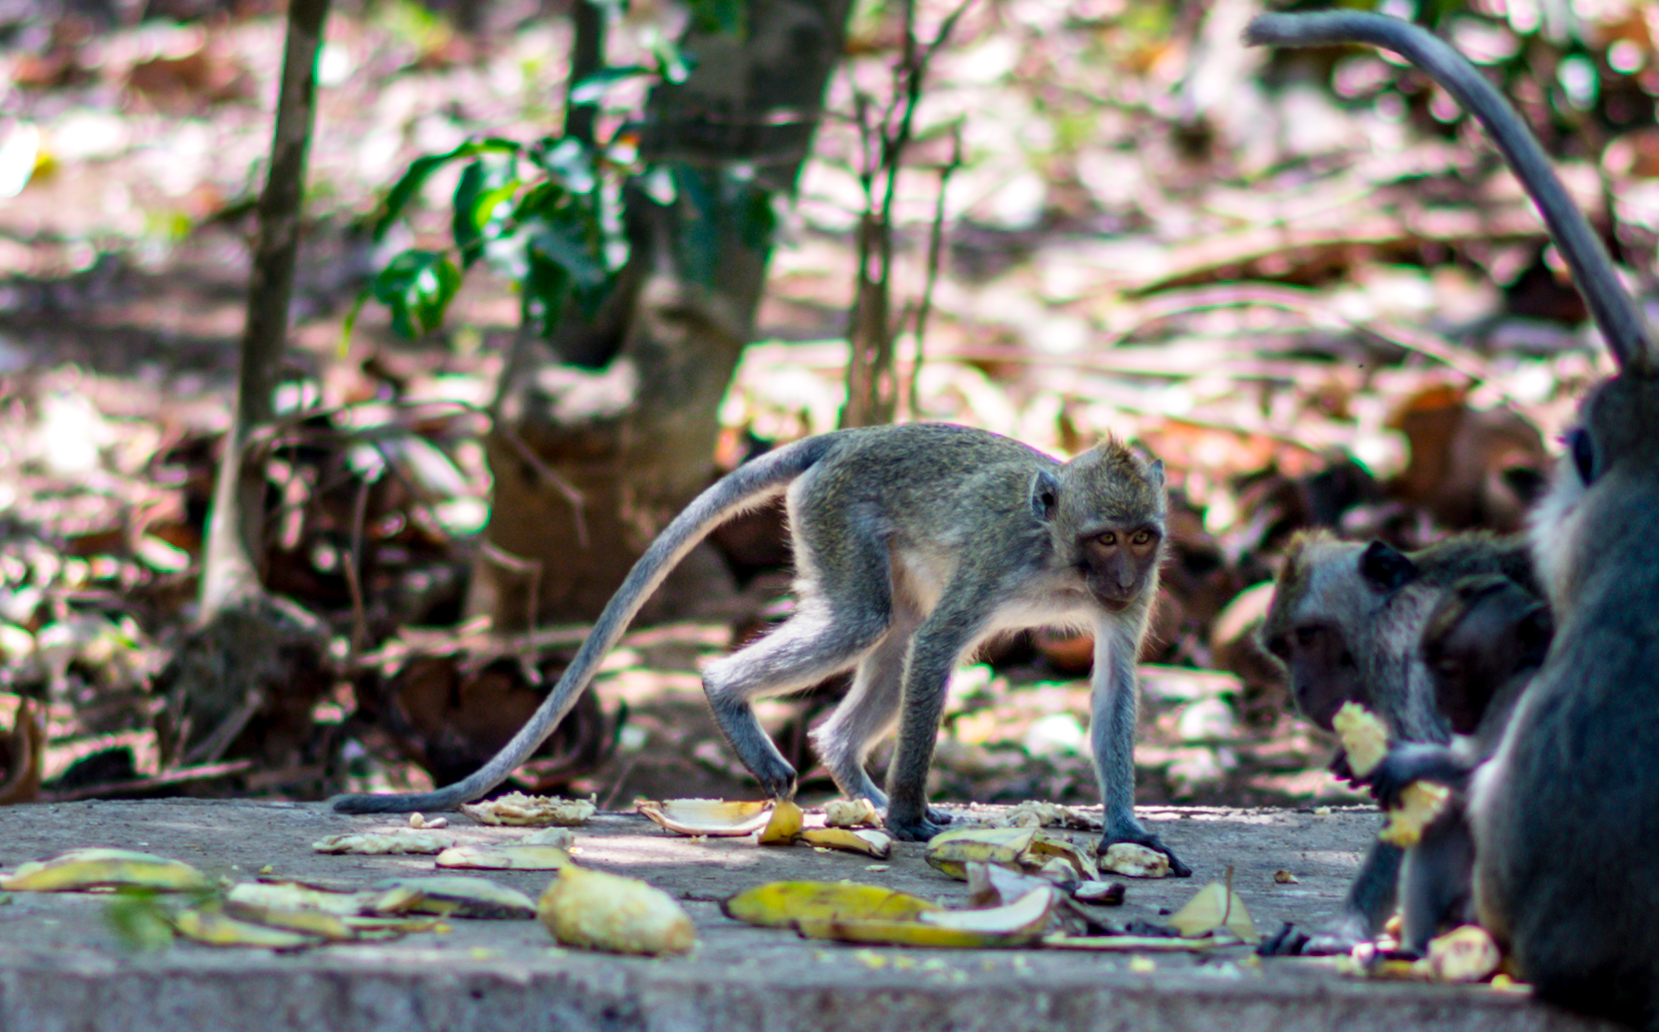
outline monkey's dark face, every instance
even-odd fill
[[[1309,720],[1321,728],[1331,731],[1335,714],[1344,703],[1351,701],[1369,704],[1369,694],[1340,627],[1323,621],[1307,621],[1271,637],[1266,642],[1268,650],[1287,667],[1296,708]]]
[[[1401,617],[1393,601],[1419,574],[1410,558],[1379,541],[1365,545],[1338,541],[1326,535],[1311,535],[1294,545],[1279,579],[1263,631],[1264,646],[1285,665],[1297,709],[1314,724],[1329,731],[1338,708],[1351,701],[1376,709],[1371,686],[1380,671],[1400,666],[1404,658],[1379,655],[1383,626]],[[1356,642],[1373,644],[1370,661],[1362,663],[1353,650]],[[1417,635],[1414,627],[1407,635],[1414,647]]]
[[[1163,536],[1159,528],[1148,523],[1138,526],[1110,526],[1093,531],[1079,540],[1077,549],[1082,572],[1089,591],[1098,603],[1110,612],[1121,612],[1143,596],[1157,569]]]

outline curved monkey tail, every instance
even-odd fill
[[[1537,141],[1507,100],[1460,52],[1421,27],[1396,18],[1368,12],[1342,10],[1292,14],[1261,14],[1251,21],[1243,34],[1246,44],[1291,47],[1365,44],[1393,51],[1417,67],[1446,90],[1484,126],[1535,203],[1571,272],[1592,316],[1622,370],[1641,377],[1659,376],[1659,360],[1640,312],[1620,282],[1600,240],[1566,192]]]
[[[565,716],[605,656],[621,637],[642,605],[683,557],[718,524],[771,498],[824,457],[835,442],[833,437],[821,436],[799,441],[745,463],[704,491],[666,527],[635,564],[601,614],[569,667],[523,728],[483,767],[459,782],[429,792],[382,795],[340,795],[331,800],[335,811],[346,813],[393,813],[447,810],[477,798],[496,787],[533,753]]]

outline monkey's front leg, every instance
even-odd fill
[[[1103,806],[1103,834],[1099,849],[1102,854],[1111,845],[1121,842],[1140,844],[1163,853],[1170,859],[1171,871],[1176,877],[1190,877],[1193,871],[1156,837],[1145,829],[1134,815],[1134,777],[1133,754],[1136,734],[1137,686],[1134,669],[1144,620],[1127,613],[1097,620],[1094,668],[1091,687],[1091,742]]]
[[[886,823],[889,831],[903,841],[925,841],[944,830],[939,823],[931,819],[926,802],[926,782],[942,717],[950,673],[972,633],[966,612],[957,607],[940,606],[915,635],[904,679],[898,734],[887,778],[888,805]]]

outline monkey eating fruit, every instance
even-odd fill
[[[1008,438],[967,427],[926,423],[839,431],[793,443],[752,460],[711,486],[674,519],[634,566],[565,673],[526,726],[483,768],[455,784],[424,794],[339,796],[334,809],[354,813],[442,810],[478,797],[504,780],[556,726],[640,607],[673,566],[717,524],[782,494],[786,502],[797,574],[795,615],[771,634],[707,667],[703,682],[716,721],[739,759],[773,798],[792,798],[797,775],[761,728],[750,703],[759,696],[799,690],[842,670],[855,669],[852,689],[811,738],[841,792],[886,808],[886,826],[901,839],[926,840],[949,818],[926,807],[926,782],[952,668],[982,640],[1000,631],[1050,625],[1091,630],[1095,637],[1091,740],[1105,810],[1102,847],[1129,841],[1170,853],[1133,815],[1133,751],[1137,694],[1134,666],[1157,588],[1167,506],[1162,465],[1110,440],[1064,463]],[[884,793],[863,768],[869,749],[896,723],[899,731]],[[1171,854],[1175,874],[1191,872]]]
[[[1396,746],[1366,771],[1354,770],[1386,810],[1395,811],[1411,793],[1433,786],[1447,793],[1444,804],[1407,850],[1399,881],[1403,947],[1422,956],[1434,936],[1476,920],[1472,899],[1474,848],[1467,812],[1467,789],[1472,774],[1495,753],[1514,706],[1544,660],[1554,630],[1547,606],[1530,591],[1501,575],[1483,575],[1461,579],[1430,613],[1423,635],[1422,656],[1433,677],[1436,703],[1455,735],[1451,744],[1405,743]]]

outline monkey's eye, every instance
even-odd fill
[[[1595,460],[1594,445],[1588,432],[1583,427],[1576,427],[1567,433],[1565,441],[1570,451],[1576,471],[1582,483],[1587,486],[1593,481]]]
[[[1154,539],[1153,535],[1150,531],[1143,529],[1135,533],[1131,538],[1131,543],[1137,546],[1144,546],[1151,543]]]
[[[1104,546],[1113,547],[1117,544],[1117,536],[1115,532],[1109,531],[1099,534],[1096,540],[1100,544]]]

